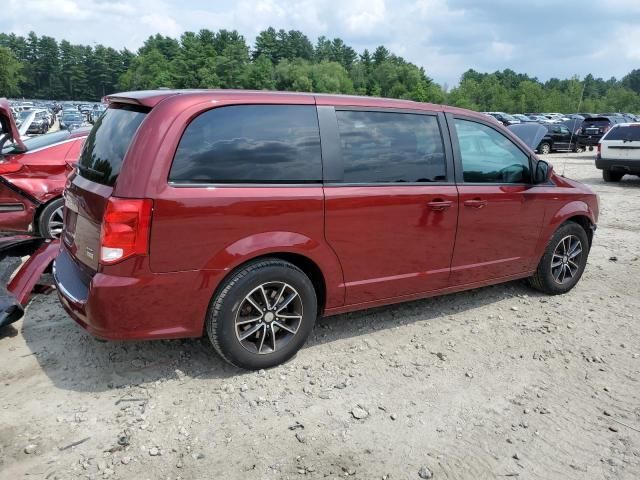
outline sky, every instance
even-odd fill
[[[633,69],[640,68],[640,0],[415,0],[157,0],[113,1],[89,0],[3,0],[0,32],[26,35],[31,29],[38,34],[88,45],[98,43],[120,49],[125,47],[135,52],[149,35],[159,33],[178,38],[183,31],[237,29],[251,45],[260,31],[268,27],[301,30],[314,44],[318,36],[338,37],[360,52],[383,44],[391,51],[424,68],[429,76],[439,83],[454,87],[463,72],[471,68],[485,73],[508,68],[537,77],[542,80],[591,74],[607,79],[613,76],[620,78]]]

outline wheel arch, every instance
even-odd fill
[[[317,261],[306,255],[300,253],[283,250],[279,250],[266,253],[262,253],[252,256],[244,258],[241,262],[229,269],[222,278],[213,293],[212,299],[216,297],[226,284],[227,280],[233,277],[236,273],[252,263],[267,259],[279,259],[290,263],[299,268],[310,280],[316,292],[318,307],[318,314],[322,315],[327,307],[327,302],[332,294],[326,273]],[[345,298],[342,290],[339,292],[333,292],[334,297],[337,295],[341,301]]]
[[[309,257],[298,253],[284,252],[277,252],[259,256],[245,262],[228,274],[230,275],[250,263],[270,258],[280,259],[296,266],[309,278],[313,285],[316,292],[318,307],[318,314],[321,315],[324,311],[326,303],[327,289],[326,279],[320,267]]]
[[[594,225],[589,217],[581,214],[582,215],[575,215],[565,220],[562,224],[563,225],[570,222],[576,223],[580,225],[584,230],[586,234],[589,241],[589,247],[591,247],[594,231]]]
[[[52,203],[55,201],[63,198],[62,191],[58,194],[49,198],[44,202],[39,204],[36,209],[33,222],[34,231],[37,231],[40,235],[39,229],[39,225],[42,213],[43,213],[44,209],[48,207]]]
[[[591,247],[595,223],[596,215],[587,203],[580,200],[576,200],[566,204],[556,212],[550,219],[541,233],[537,246],[535,258],[539,261],[542,256],[549,241],[557,229],[564,224],[570,221],[577,223],[585,229]]]

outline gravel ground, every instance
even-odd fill
[[[97,343],[67,317],[53,295],[36,297],[23,320],[0,333],[0,477],[57,479],[94,478],[151,479],[278,479],[282,478],[437,479],[639,479],[640,471],[640,301],[637,294],[640,274],[639,178],[627,177],[619,184],[604,184],[593,164],[593,152],[579,155],[549,155],[558,172],[590,184],[601,196],[601,219],[584,278],[570,294],[557,297],[542,296],[520,281],[442,297],[320,320],[307,346],[288,364],[271,370],[249,373],[225,365],[204,340],[115,343]]]

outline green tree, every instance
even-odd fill
[[[10,49],[5,47],[0,47],[0,95],[5,97],[18,96],[21,92],[20,87],[20,83],[23,79],[21,72],[22,70],[22,65],[14,55]]]
[[[244,87],[251,89],[258,89],[273,90],[276,88],[275,77],[275,70],[269,57],[265,53],[257,58],[248,66],[244,83]]]

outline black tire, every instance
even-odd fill
[[[563,294],[569,291],[577,284],[581,277],[586,266],[590,246],[587,234],[582,226],[574,222],[567,222],[558,228],[549,242],[533,276],[529,278],[529,282],[532,287],[538,290],[551,295]],[[558,270],[561,266],[553,268],[552,263],[559,257],[564,257],[557,255],[557,249],[560,248],[560,243],[567,238],[575,238],[580,244],[581,252],[575,263],[577,267],[574,274],[569,279],[563,278],[561,283],[556,277]],[[562,258],[562,263],[566,261]]]
[[[216,350],[224,360],[238,367],[251,370],[269,368],[287,361],[302,347],[312,330],[317,316],[317,296],[312,283],[307,275],[293,264],[276,258],[266,258],[248,264],[229,276],[220,288],[217,294],[212,300],[207,313],[206,328],[210,340]],[[272,316],[270,321],[267,316],[271,312],[281,311],[274,305],[272,310],[260,312],[247,299],[255,291],[261,293],[260,286],[265,287],[267,299],[279,306],[286,302],[284,296],[295,298],[289,304],[297,303],[300,312],[297,327],[286,325],[296,329],[294,333],[276,326],[289,321]],[[237,327],[236,322],[243,314],[249,317],[260,315],[260,320]],[[286,285],[292,290],[286,295],[271,296],[277,285]],[[243,341],[240,337],[259,325],[263,327]],[[259,353],[264,344],[268,345],[265,352]],[[272,341],[276,342],[276,349],[271,349]]]
[[[605,182],[619,182],[622,178],[624,174],[619,172],[614,172],[610,170],[603,170],[602,173],[603,178]]]
[[[60,234],[53,231],[53,226],[62,228],[61,208],[64,206],[64,199],[59,198],[52,201],[45,206],[38,218],[37,226],[39,235],[45,238],[58,238]]]
[[[550,154],[552,150],[551,148],[551,144],[544,142],[539,145],[538,149],[540,153],[546,155],[546,154]]]

